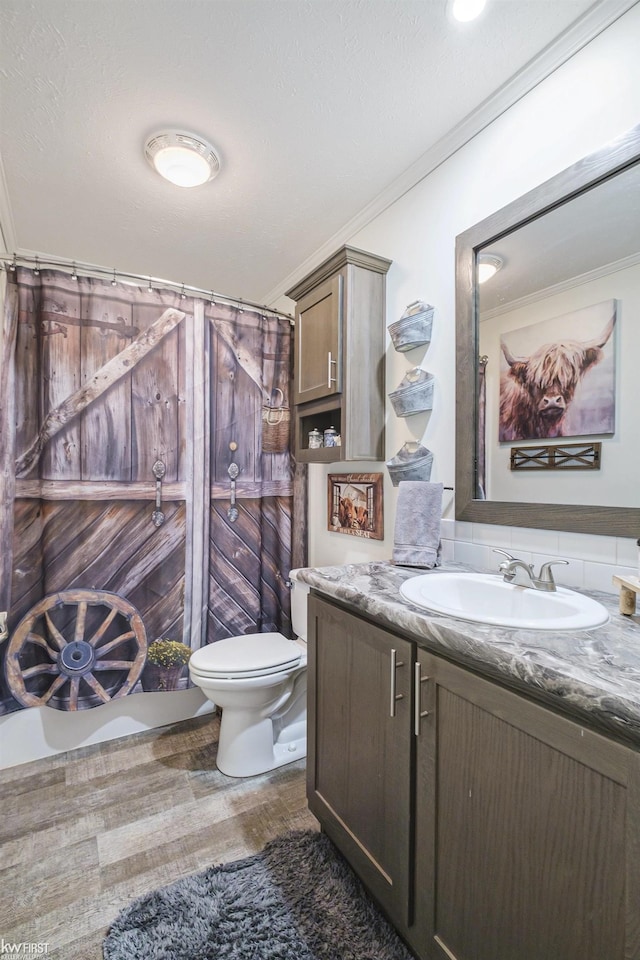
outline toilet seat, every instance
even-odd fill
[[[193,653],[189,663],[189,671],[200,677],[214,679],[262,677],[299,667],[303,652],[299,644],[286,638],[280,632],[242,635],[228,638],[209,644]]]

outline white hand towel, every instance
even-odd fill
[[[423,481],[400,481],[399,488],[392,557],[394,564],[426,568],[432,568],[440,565],[440,528],[442,513],[443,484]]]

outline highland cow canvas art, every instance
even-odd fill
[[[501,368],[499,418],[499,440],[504,441],[612,434],[615,428],[615,373],[614,332],[617,320],[617,301],[608,300],[567,314],[504,333],[501,337]]]

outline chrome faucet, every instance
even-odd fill
[[[513,557],[505,551],[498,549],[492,551],[502,555],[507,558],[499,564],[499,570],[505,582],[548,592],[557,591],[551,568],[555,564],[567,565],[569,561],[563,559],[548,561],[542,564],[538,576],[535,576],[533,565]]]

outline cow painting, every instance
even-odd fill
[[[570,427],[567,423],[570,407],[585,375],[604,359],[603,349],[612,336],[615,324],[615,309],[597,337],[581,340],[568,337],[545,343],[525,356],[513,355],[503,336],[500,344],[509,369],[500,378],[499,441],[563,437],[573,435],[613,432],[613,370],[608,384],[605,380],[601,390],[600,405],[602,409],[589,419],[588,413]]]
[[[383,476],[380,472],[370,474],[328,474],[328,529],[333,532],[346,534],[367,539],[383,539],[383,513],[382,494]]]
[[[351,497],[340,497],[338,514],[340,527],[345,528],[350,528],[358,526],[356,516],[356,508],[354,502]]]
[[[339,523],[342,528],[351,528],[364,530],[368,529],[368,523],[369,513],[365,503],[359,501],[355,501],[349,497],[341,497],[339,501],[339,508],[338,513]]]

